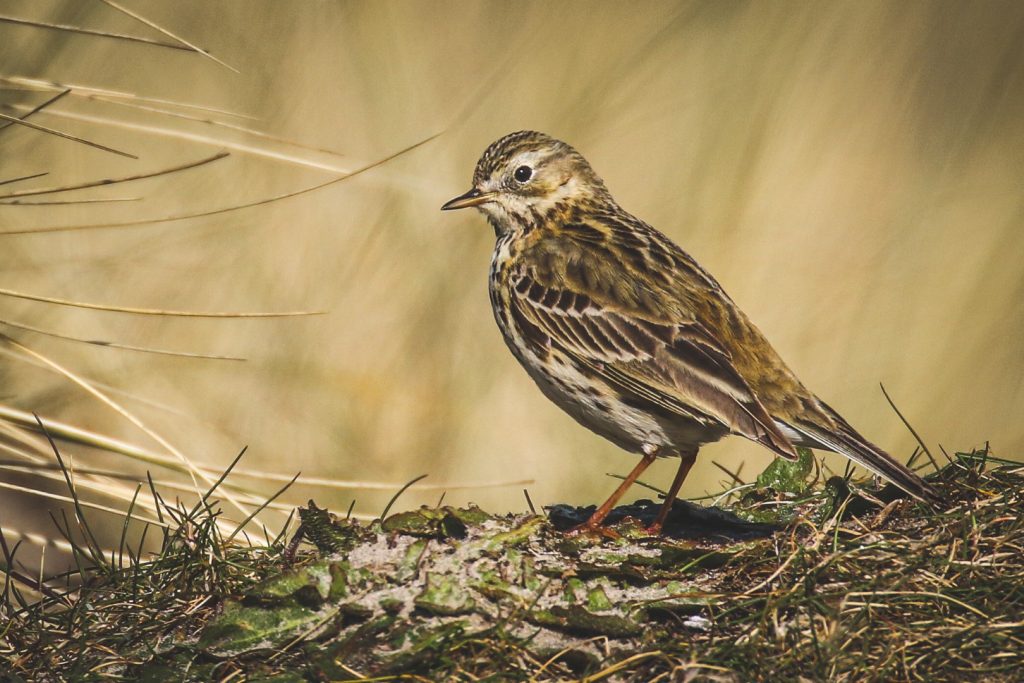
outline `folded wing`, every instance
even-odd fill
[[[697,320],[684,314],[677,302],[663,300],[672,296],[624,265],[609,268],[609,252],[597,253],[590,243],[547,237],[536,253],[525,252],[509,279],[512,314],[528,339],[540,346],[551,345],[568,355],[635,400],[644,401],[686,419],[725,425],[730,431],[760,443],[786,458],[796,458],[796,451],[731,362],[731,356]],[[663,312],[672,310],[671,319]]]

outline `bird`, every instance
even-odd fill
[[[641,459],[608,499],[573,531],[602,533],[604,519],[646,468],[659,457],[680,457],[680,465],[649,532],[659,536],[681,486],[702,446],[732,434],[748,438],[786,459],[798,459],[797,446],[839,453],[892,483],[915,498],[933,505],[939,498],[933,486],[858,433],[843,417],[805,387],[713,276],[663,233],[620,207],[586,159],[570,145],[541,132],[525,130],[507,134],[488,146],[474,168],[471,189],[443,204],[444,211],[474,207],[483,213],[496,235],[489,273],[489,294],[494,316],[508,348],[546,397],[587,428]]]

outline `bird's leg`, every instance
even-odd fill
[[[647,528],[647,532],[653,536],[660,535],[665,521],[675,501],[682,484],[695,461],[698,449],[693,449],[680,454],[681,462],[669,490],[654,522]]]
[[[656,458],[656,449],[645,449],[642,458],[606,501],[594,512],[586,522],[570,530],[570,534],[599,531],[601,524],[624,494]]]

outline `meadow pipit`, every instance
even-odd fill
[[[596,530],[620,498],[657,456],[680,456],[681,464],[650,532],[658,534],[701,445],[734,433],[757,442],[785,458],[796,459],[795,445],[838,452],[921,500],[934,501],[937,494],[925,481],[860,435],[843,418],[804,386],[711,275],[662,233],[621,208],[585,159],[571,146],[542,133],[521,130],[491,143],[476,165],[472,189],[444,204],[443,210],[477,207],[484,213],[497,235],[488,281],[493,312],[508,347],[548,398],[585,426],[623,448],[643,455],[639,463],[583,527]]]

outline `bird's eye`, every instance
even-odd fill
[[[527,182],[533,176],[533,170],[528,166],[522,165],[515,170],[513,175],[516,181],[523,183]]]

